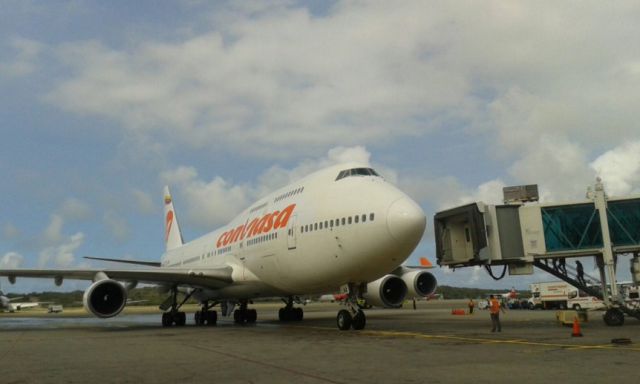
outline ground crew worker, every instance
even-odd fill
[[[576,261],[576,266],[577,278],[578,282],[584,286],[586,286],[586,282],[584,278],[584,268],[581,262],[577,260]]]
[[[473,314],[473,312],[475,304],[473,300],[474,299],[470,299],[468,303],[469,310],[469,314]]]
[[[490,303],[489,309],[492,322],[492,328],[491,333],[496,331],[501,332],[501,325],[499,317],[500,311],[504,312],[504,307],[503,309],[498,299],[493,295],[491,295],[489,303]]]

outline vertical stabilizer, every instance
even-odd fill
[[[167,251],[177,248],[183,245],[183,239],[175,212],[171,195],[168,186],[164,186],[164,206],[165,228],[165,245]]]

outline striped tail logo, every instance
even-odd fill
[[[167,211],[166,222],[166,227],[165,240],[165,244],[168,240],[168,239],[171,229],[174,217],[173,211],[169,211],[168,213]]]

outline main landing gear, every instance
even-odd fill
[[[167,311],[162,314],[162,327],[168,327],[173,325],[180,326],[184,326],[186,323],[186,316],[185,312],[179,311],[180,307],[190,298],[192,293],[187,294],[184,299],[179,305],[177,302],[177,287],[173,287],[171,290],[171,296],[160,307],[160,309]],[[166,310],[170,308],[169,312]]]
[[[202,303],[202,310],[195,312],[194,316],[195,324],[199,326],[203,326],[206,325],[211,326],[215,326],[217,322],[217,312],[214,310],[209,310],[217,304],[215,303],[210,305],[208,300]]]
[[[291,295],[287,300],[282,299],[285,303],[285,307],[279,309],[279,320],[282,322],[297,321],[301,321],[303,318],[303,312],[302,308],[297,308],[293,307],[294,299]]]
[[[255,323],[257,319],[257,313],[255,309],[247,309],[248,300],[240,300],[240,308],[234,311],[234,322],[237,324],[242,324]]]
[[[350,282],[348,286],[349,290],[348,296],[345,302],[347,309],[340,310],[337,315],[337,325],[340,330],[348,330],[352,328],[355,330],[361,330],[365,328],[366,324],[366,317],[358,302],[360,287]]]

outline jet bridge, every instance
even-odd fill
[[[530,186],[510,187],[504,189],[504,205],[489,205],[477,202],[439,212],[434,217],[437,263],[442,266],[456,268],[472,266],[485,266],[494,279],[502,278],[508,269],[510,275],[532,274],[534,265],[579,288],[603,299],[608,308],[604,321],[610,325],[621,325],[624,321],[623,312],[640,319],[640,309],[628,307],[618,291],[616,273],[618,255],[633,255],[630,267],[634,285],[640,284],[640,196],[616,198],[607,197],[600,179],[593,190],[589,189],[585,200],[559,204],[529,203],[537,201],[537,187]],[[595,290],[574,270],[566,268],[566,258],[594,257],[600,273],[600,289]],[[492,266],[504,266],[502,276],[493,276]]]

